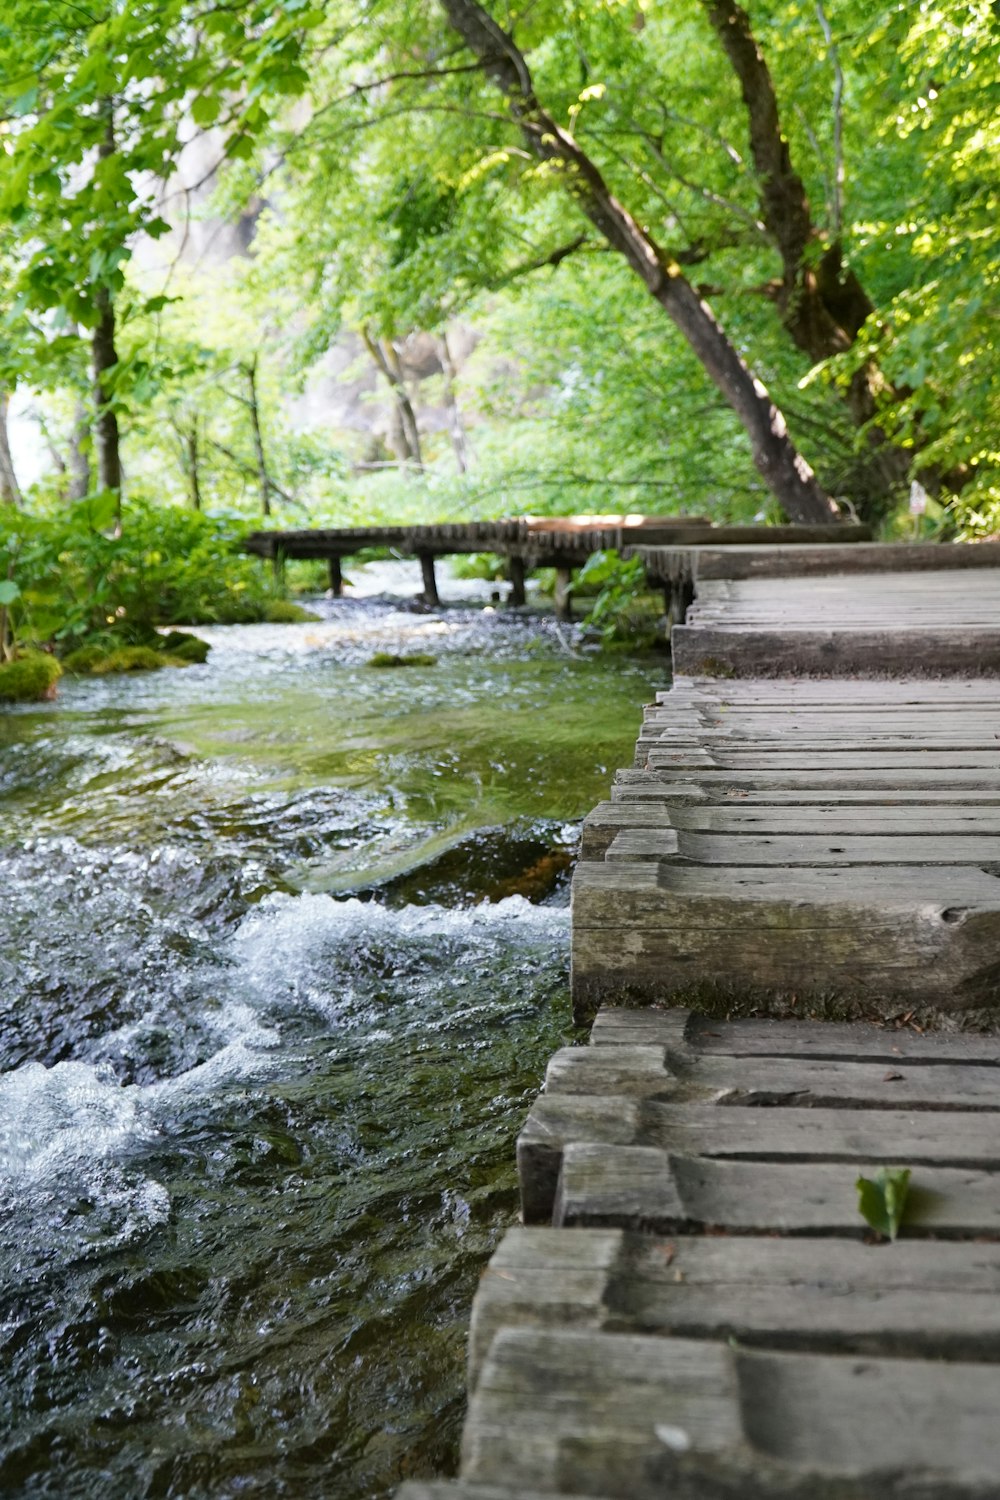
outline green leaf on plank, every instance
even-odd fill
[[[889,1168],[880,1168],[871,1180],[862,1176],[856,1180],[859,1212],[872,1229],[891,1240],[895,1240],[902,1222],[911,1174],[911,1169]]]

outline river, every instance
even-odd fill
[[[550,1053],[570,1033],[566,869],[581,819],[631,753],[643,702],[664,675],[660,662],[575,652],[565,626],[454,602],[432,616],[402,609],[377,591],[401,583],[391,569],[358,574],[360,597],[318,603],[319,625],[212,627],[206,665],[125,678],[63,680],[57,703],[0,712],[0,994],[0,1494],[61,1500],[218,1500],[222,1497],[384,1497],[403,1478],[453,1470],[462,1414],[466,1313],[486,1256],[517,1210],[513,1142]],[[376,670],[366,664],[375,650],[432,652],[434,667]]]

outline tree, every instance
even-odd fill
[[[139,0],[116,0],[97,13],[49,0],[11,0],[0,23],[0,106],[9,124],[2,143],[8,159],[0,190],[0,210],[13,227],[18,243],[12,302],[5,310],[8,324],[38,360],[82,327],[91,342],[93,431],[98,485],[121,497],[119,425],[137,370],[122,363],[118,349],[122,321],[151,301],[126,295],[125,268],[140,234],[156,238],[170,230],[161,210],[166,185],[180,158],[190,123],[219,133],[219,161],[247,156],[270,123],[272,109],[308,83],[300,61],[304,38],[323,16],[300,0],[238,0],[232,5],[173,0],[158,6]]]

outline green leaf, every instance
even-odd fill
[[[871,1228],[891,1240],[896,1238],[902,1221],[911,1175],[911,1169],[891,1168],[881,1168],[875,1173],[874,1181],[861,1176],[856,1181],[859,1211]]]
[[[200,127],[207,127],[214,123],[219,115],[221,107],[221,99],[216,95],[209,94],[196,97],[191,103],[191,113],[194,123]]]
[[[17,583],[11,580],[4,580],[0,582],[0,606],[10,605],[20,597],[21,591]]]

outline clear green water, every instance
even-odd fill
[[[550,1053],[569,1031],[565,892],[534,902],[514,893],[522,867],[537,865],[547,890],[587,809],[604,794],[613,767],[628,762],[643,702],[661,677],[656,662],[570,657],[550,627],[455,609],[428,618],[357,602],[326,606],[322,625],[217,629],[207,666],[139,678],[67,683],[56,705],[0,713],[0,857],[4,895],[0,946],[0,1494],[97,1497],[385,1496],[401,1478],[450,1469],[461,1422],[466,1314],[485,1256],[517,1210],[512,1143]],[[375,649],[436,651],[436,667],[378,672],[363,664]]]

